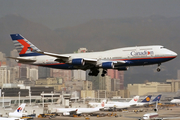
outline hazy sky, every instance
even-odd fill
[[[56,29],[56,28],[72,26],[76,25],[89,21],[93,19],[114,18],[132,17],[137,16],[146,17],[152,15],[162,15],[166,17],[173,17],[180,16],[180,0],[0,0],[0,17],[2,17],[8,14],[16,14],[26,18],[31,21],[41,23],[52,29]]]

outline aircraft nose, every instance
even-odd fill
[[[172,53],[171,54],[175,57],[177,57],[178,54],[172,51]]]

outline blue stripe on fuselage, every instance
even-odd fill
[[[174,57],[170,57],[168,58],[153,58],[145,59],[147,58],[143,59],[138,59],[130,60],[126,60],[126,63],[121,66],[129,66],[127,65],[131,66],[144,65],[148,65],[162,63],[168,61],[172,59],[174,59]]]

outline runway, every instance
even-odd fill
[[[100,113],[107,113],[105,114],[109,113],[112,114],[112,113],[117,115],[119,117],[111,116],[99,117],[95,116],[81,117],[75,117],[59,116],[54,117],[56,118],[51,118],[53,120],[110,120],[108,119],[115,120],[120,120],[118,119],[127,120],[136,120],[140,119],[143,115],[147,113],[150,113],[155,112],[150,108],[145,108],[143,112],[139,112],[135,113],[136,112],[132,112],[131,108],[129,111],[130,112],[105,112],[101,111]],[[180,117],[180,107],[178,107],[174,106],[176,107],[172,107],[161,109],[159,109],[158,114],[159,112],[159,116],[160,118],[171,117]],[[34,120],[42,120],[49,119],[49,118],[34,118]],[[180,118],[176,118],[178,119],[173,119],[176,120],[180,120]]]

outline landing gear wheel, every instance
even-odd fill
[[[106,74],[101,74],[102,77],[106,76],[104,75]]]
[[[157,72],[160,72],[162,70],[159,68],[157,68]]]
[[[107,72],[107,70],[103,69],[101,76],[104,77]]]

